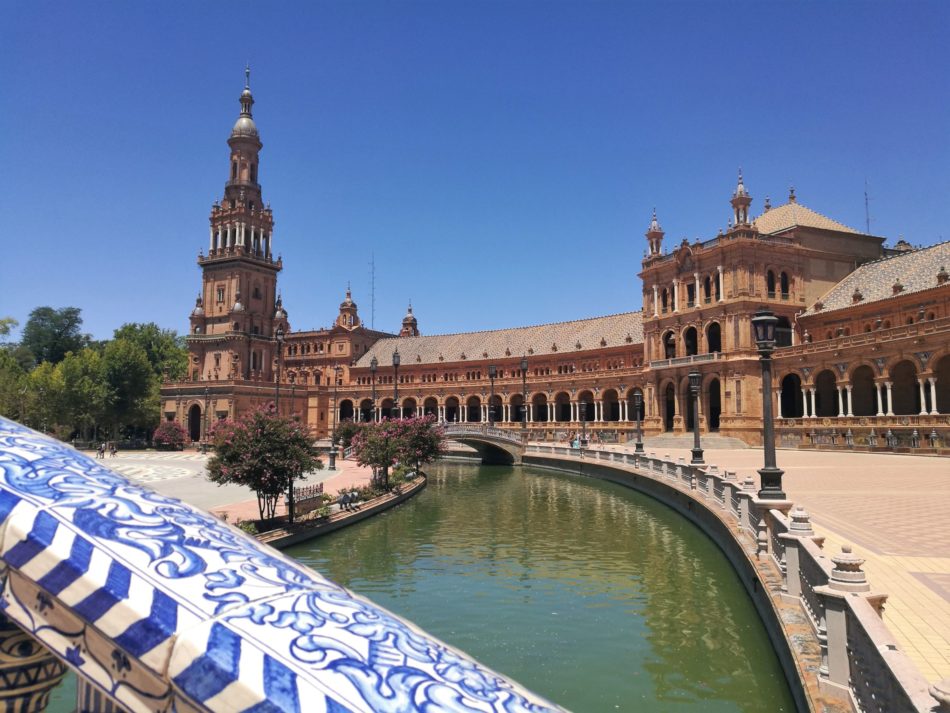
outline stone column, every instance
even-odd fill
[[[674,280],[672,284],[673,290],[673,307],[672,311],[677,313],[678,309],[678,305],[679,301],[678,296],[678,281]]]
[[[939,413],[937,407],[936,381],[936,377],[928,377],[930,396],[931,394],[931,408],[930,415],[936,415]]]
[[[803,399],[803,417],[808,419],[809,415],[809,406],[808,391],[806,387],[801,387],[801,391]]]
[[[811,407],[810,418],[817,418],[816,409],[816,387],[810,387],[811,403]]]
[[[445,406],[443,405],[439,405],[438,408],[438,417],[440,421],[444,421],[445,417]]]
[[[925,383],[923,378],[918,377],[919,390],[921,406],[919,415],[927,415],[928,413],[926,402]]]
[[[213,226],[209,228],[210,232],[209,254],[215,250],[215,230]]]
[[[694,285],[695,283],[694,292],[694,304],[698,305],[701,303],[700,298],[700,277],[698,272],[694,272]]]
[[[653,316],[656,317],[658,316],[658,286],[653,284]]]
[[[718,292],[719,292],[718,302],[722,302],[724,298],[724,290],[723,269],[723,265],[717,265],[717,279],[719,288]]]
[[[625,398],[619,402],[620,412],[620,420],[625,423],[628,419],[627,416],[628,404]]]
[[[784,416],[782,408],[781,393],[781,386],[777,386],[773,388],[774,393],[775,401],[777,405],[776,414],[777,412],[777,418],[781,419],[785,417]]]
[[[893,410],[892,391],[893,382],[889,381],[885,381],[885,385],[887,392],[887,409],[886,416],[894,416]]]
[[[877,411],[876,415],[880,417],[884,415],[882,402],[881,391],[881,384],[875,382],[875,387],[877,406]]]
[[[844,416],[845,412],[843,401],[843,395],[844,387],[840,386],[836,386],[837,393],[838,399],[838,413],[837,415],[839,418]]]
[[[847,417],[854,417],[853,411],[852,392],[852,388],[853,388],[851,384],[846,384],[845,388],[847,392]]]

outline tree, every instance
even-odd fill
[[[123,339],[138,345],[144,350],[156,376],[160,379],[166,374],[173,380],[179,380],[185,376],[188,364],[188,352],[181,339],[174,330],[163,329],[153,322],[148,323],[126,323],[114,331],[114,339]]]
[[[18,326],[19,322],[15,319],[11,317],[0,318],[0,337],[6,337]]]
[[[400,420],[401,432],[397,440],[397,455],[399,462],[413,466],[417,474],[423,464],[428,463],[445,454],[446,450],[444,429],[438,424],[435,416],[430,415]]]
[[[69,351],[78,352],[89,344],[90,336],[80,332],[82,321],[79,307],[65,307],[58,310],[46,306],[34,308],[23,330],[21,345],[31,352],[37,364],[47,361],[55,364],[61,361]]]
[[[115,339],[107,344],[103,354],[105,380],[109,389],[110,403],[110,415],[115,433],[125,426],[140,426],[151,427],[158,423],[159,413],[158,390],[159,385],[144,349],[137,345],[124,339]]]
[[[352,439],[353,451],[358,463],[386,474],[389,468],[398,463],[414,467],[417,473],[422,464],[430,462],[445,453],[445,441],[444,430],[438,425],[435,417],[430,415],[405,419],[387,420],[377,423],[363,423]]]
[[[0,415],[19,421],[25,421],[26,403],[28,388],[26,371],[20,366],[12,352],[5,349],[0,349]]]
[[[63,387],[61,406],[63,410],[61,421],[70,425],[72,431],[79,431],[83,439],[88,439],[91,429],[105,420],[110,402],[110,391],[106,379],[104,358],[96,351],[88,347],[77,354],[70,353],[55,367]]]
[[[63,415],[63,397],[64,387],[61,374],[57,373],[56,366],[47,361],[42,363],[27,375],[27,383],[28,387],[26,405],[32,427],[41,429],[45,432],[54,432],[59,433],[64,424]]]
[[[236,421],[220,421],[214,428],[211,435],[215,453],[207,465],[209,481],[219,484],[237,484],[251,488],[256,492],[261,520],[274,517],[279,497],[288,491],[294,480],[304,478],[306,473],[323,467],[315,444],[304,426],[292,418],[278,415],[273,404],[247,412]]]

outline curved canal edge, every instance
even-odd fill
[[[608,481],[639,491],[670,507],[702,530],[723,552],[738,575],[754,605],[778,657],[799,711],[943,711],[943,683],[932,688],[896,644],[880,617],[886,595],[871,592],[860,566],[864,561],[851,554],[849,547],[831,558],[821,549],[822,539],[814,535],[806,512],[787,501],[758,500],[753,479],[739,483],[731,472],[719,473],[714,465],[700,468],[644,455],[599,450],[575,451],[565,447],[532,445],[527,447],[521,463]]]
[[[388,493],[366,501],[357,512],[341,511],[333,514],[325,520],[298,523],[293,526],[265,532],[255,536],[258,541],[278,549],[283,549],[329,533],[364,520],[398,505],[422,491],[426,487],[427,479],[424,473],[420,473],[406,484],[399,493]]]

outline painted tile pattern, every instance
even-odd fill
[[[537,711],[560,710],[403,620],[270,549],[205,512],[131,482],[59,442],[0,417],[0,609],[81,674],[87,681],[130,711],[308,711]]]

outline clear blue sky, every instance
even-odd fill
[[[330,324],[349,279],[366,323],[370,317],[369,255],[376,257],[376,328],[397,330],[410,298],[425,334],[550,322],[640,308],[639,270],[651,208],[655,205],[670,242],[714,235],[728,220],[737,167],[742,166],[757,215],[766,195],[781,204],[793,182],[802,203],[854,227],[864,226],[864,178],[870,182],[872,233],[925,245],[950,238],[950,2],[804,2],[380,2],[290,3],[3,2],[0,35],[0,194],[5,238],[0,268],[0,316],[25,317],[37,305],[81,307],[87,331],[103,339],[124,321],[152,321],[184,332],[200,281],[195,255],[208,244],[208,213],[228,174],[228,134],[237,114],[245,61],[251,61],[256,120],[264,143],[259,177],[276,219],[275,246],[286,262],[280,285],[295,330]]]

